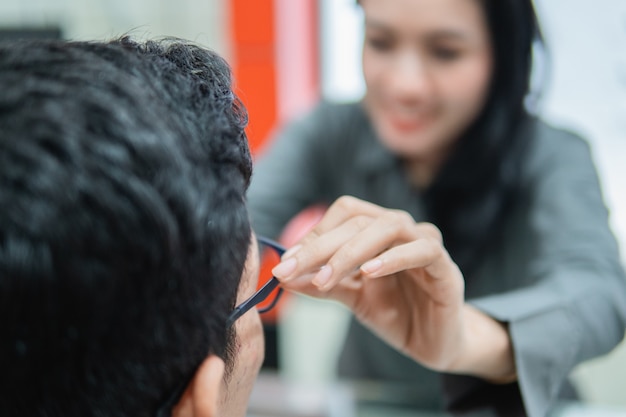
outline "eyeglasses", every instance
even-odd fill
[[[283,246],[272,240],[261,236],[257,236],[257,240],[261,256],[261,273],[259,278],[262,286],[249,298],[236,307],[227,320],[227,327],[231,327],[237,319],[254,307],[257,307],[259,313],[264,313],[269,311],[274,308],[283,292],[283,289],[279,287],[280,282],[266,270],[280,263],[280,258],[286,250]],[[266,282],[262,281],[263,277],[269,278]]]
[[[286,250],[283,246],[272,240],[264,237],[257,236],[257,240],[260,252],[262,270],[259,279],[262,286],[249,298],[236,307],[227,320],[227,327],[229,328],[233,325],[235,321],[251,309],[256,306],[260,314],[269,311],[276,306],[283,291],[279,286],[280,282],[276,278],[271,275],[271,269],[280,262],[280,258]],[[190,381],[197,368],[195,368],[191,376],[185,379],[167,399],[157,412],[157,417],[161,417],[170,416],[173,408],[179,400]],[[267,277],[265,281],[261,278]]]

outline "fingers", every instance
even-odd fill
[[[441,234],[435,226],[425,223],[415,223],[412,217],[406,212],[386,209],[351,197],[343,197],[330,207],[321,221],[300,243],[285,254],[282,263],[272,271],[281,281],[286,282],[304,274],[313,274],[312,282],[320,291],[327,291],[336,286],[341,279],[348,276],[354,276],[355,272],[367,277],[378,277],[413,268],[431,268],[435,277],[445,276],[450,268],[443,260],[451,262],[442,246]]]
[[[431,279],[443,279],[458,273],[458,269],[439,240],[430,236],[426,236],[402,245],[397,246],[390,249],[362,265],[360,269],[365,277],[372,278],[376,278],[393,274],[410,269],[420,268],[424,268]]]
[[[355,216],[348,219],[326,232],[321,232],[316,228],[308,233],[294,246],[285,252],[281,258],[283,261],[294,257],[299,252],[302,247],[306,247],[307,256],[305,260],[310,261],[305,265],[314,266],[315,260],[320,258],[323,253],[332,252],[336,251],[345,239],[344,236],[348,237],[356,233],[370,222],[365,216]],[[280,276],[285,273],[279,273]]]
[[[322,218],[311,231],[300,240],[299,244],[305,244],[330,231],[336,228],[340,225],[357,216],[364,216],[374,218],[384,213],[386,209],[368,202],[356,198],[351,196],[342,196],[335,201],[327,210]]]
[[[360,269],[365,276],[372,278],[388,275],[414,268],[426,268],[433,278],[441,278],[452,272],[455,267],[443,245],[442,235],[437,227],[429,223],[416,223],[412,234],[415,238],[404,244],[393,247],[362,265]]]
[[[371,224],[373,219],[359,215],[348,219],[323,234],[311,233],[304,238],[301,243],[283,255],[281,264],[273,269],[273,274],[283,282],[287,282],[304,274],[314,274],[312,280],[315,285],[322,286],[332,276],[334,271],[344,274],[357,270],[364,258],[366,260],[380,253],[372,249],[364,248],[353,250],[350,247],[352,240]],[[343,260],[338,266],[337,259]],[[334,258],[336,262],[328,262]]]
[[[313,283],[323,290],[331,288],[344,276],[349,274],[356,270],[362,271],[361,266],[398,245],[420,238],[418,229],[411,216],[404,212],[392,210],[387,210],[375,218],[361,216],[368,221],[360,221],[358,232],[344,238],[342,243],[329,257],[325,265],[314,279]],[[372,262],[367,265],[372,269]]]

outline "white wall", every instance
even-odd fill
[[[223,2],[219,0],[1,0],[0,5],[0,27],[56,25],[62,27],[64,38],[75,39],[106,39],[119,36],[129,32],[138,38],[172,36],[188,39],[227,55],[228,41],[224,38],[225,28],[224,9]]]

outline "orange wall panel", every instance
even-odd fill
[[[268,136],[276,121],[277,115],[277,82],[275,37],[274,0],[230,0],[230,27],[232,46],[232,60],[235,91],[247,108],[249,116],[249,124],[247,134],[253,154]]]
[[[273,43],[275,38],[274,11],[274,0],[230,0],[230,11],[232,34],[232,38],[238,43],[257,43],[262,42]]]
[[[259,62],[238,66],[234,74],[236,82],[235,90],[241,100],[247,108],[249,116],[249,124],[246,131],[251,148],[254,154],[257,150],[267,138],[275,123],[277,111],[275,70],[273,66],[266,63]]]

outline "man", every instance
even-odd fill
[[[189,416],[244,416],[248,396],[264,355],[259,316],[251,310],[229,328],[226,321],[234,306],[255,290],[258,261],[245,206],[245,194],[251,174],[251,160],[244,132],[247,114],[231,91],[229,66],[214,53],[176,40],[140,43],[124,38],[109,43],[46,41],[0,44],[0,370],[0,416]]]

